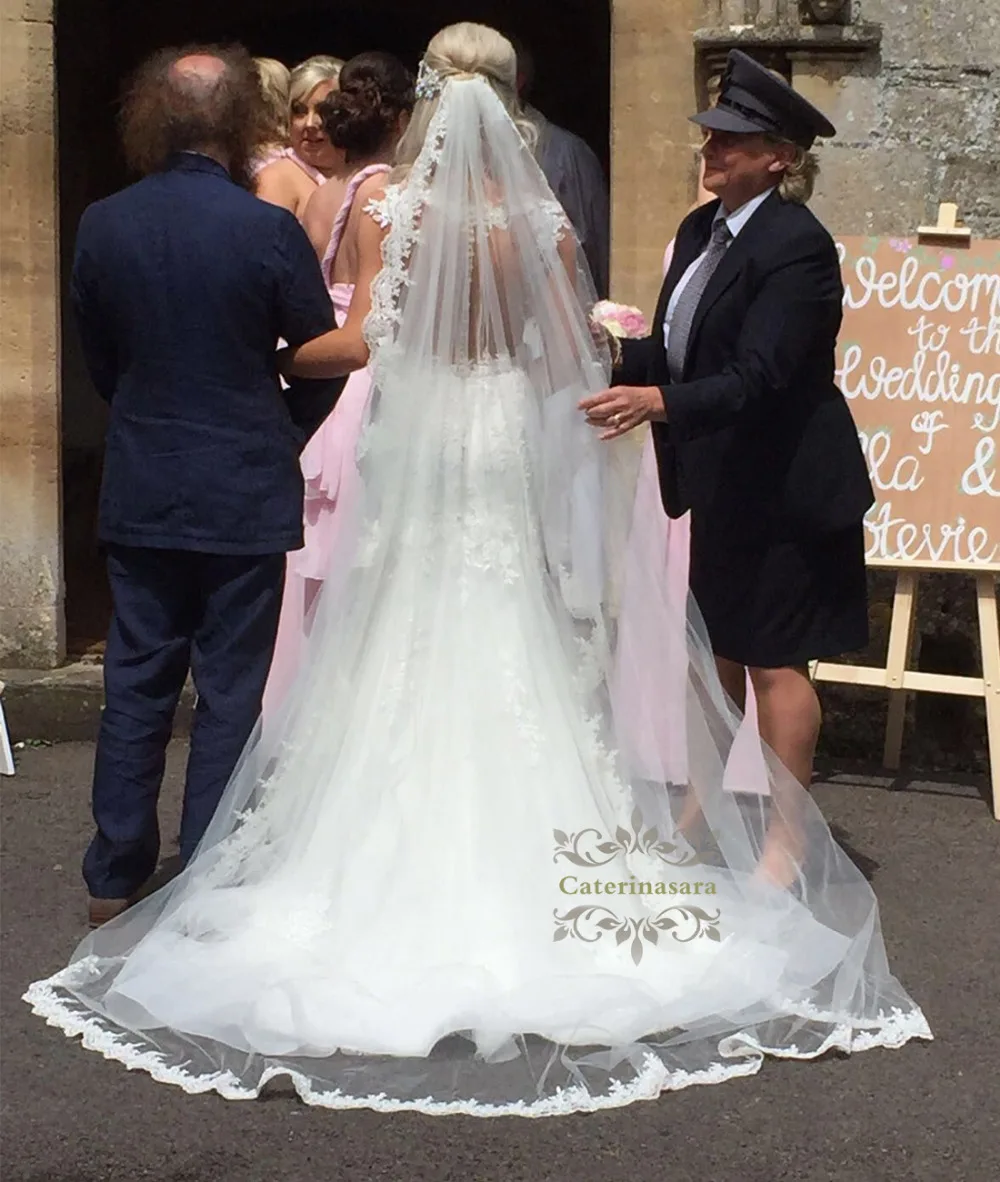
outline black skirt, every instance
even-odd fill
[[[763,668],[802,666],[815,659],[829,659],[866,647],[869,640],[864,530],[862,522],[843,530],[790,540],[757,536],[734,541],[731,534],[724,538],[700,523],[692,513],[690,572],[690,587],[705,622],[715,655],[747,666]]]

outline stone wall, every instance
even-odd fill
[[[737,45],[784,74],[792,84],[829,114],[839,134],[819,146],[821,175],[812,207],[834,233],[905,234],[935,219],[940,202],[956,201],[961,219],[978,238],[1000,236],[1000,3],[975,0],[845,0],[840,23],[817,24],[812,0],[674,0],[628,0],[615,6],[613,294],[650,310],[655,300],[663,249],[695,195],[698,132],[685,117],[710,101],[727,49]],[[636,82],[637,107],[627,106],[619,92]],[[838,0],[821,0],[829,10]]]
[[[55,137],[53,67],[54,39],[51,5],[47,0],[0,0],[0,351],[0,664],[53,666],[63,657],[63,594],[60,525],[60,417],[58,373],[59,325],[57,274],[58,239],[55,183]]]
[[[832,23],[816,23],[816,10],[836,10],[839,0],[714,0],[703,0],[703,25],[694,35],[702,58],[717,68],[728,45],[740,46],[786,74],[796,87],[829,114],[839,133],[820,147],[821,175],[813,207],[834,233],[907,234],[934,220],[940,202],[956,201],[960,216],[977,237],[1000,237],[1000,5],[994,0],[845,0],[840,14]]]
[[[840,135],[822,154],[823,173],[814,208],[836,233],[906,233],[936,219],[937,205],[948,200],[958,203],[960,219],[979,237],[1000,238],[1000,9],[995,0],[906,0],[861,0],[855,5],[865,19],[882,25],[881,52],[836,82],[832,116]]]
[[[613,0],[612,17],[612,298],[637,303],[651,313],[661,284],[663,252],[697,193],[697,137],[687,117],[697,108],[696,67],[692,36],[703,18],[702,0]]]

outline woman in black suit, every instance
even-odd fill
[[[739,708],[744,708],[746,670],[754,686],[762,738],[801,783],[809,786],[822,714],[807,663],[864,647],[868,636],[863,517],[874,500],[861,447],[847,404],[834,382],[835,348],[842,312],[842,284],[835,242],[807,207],[817,166],[809,150],[816,136],[835,134],[827,119],[782,80],[739,51],[731,52],[717,106],[694,119],[706,129],[704,186],[719,199],[692,212],[681,225],[649,338],[625,342],[615,376],[620,385],[581,403],[590,421],[612,439],[647,421],[652,425],[664,507],[672,518],[691,510],[691,590],[703,615],[724,688]],[[794,819],[777,809],[761,854],[763,871],[784,882],[789,878],[803,846]]]

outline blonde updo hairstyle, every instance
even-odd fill
[[[517,93],[517,56],[513,44],[497,31],[487,26],[471,22],[460,22],[444,28],[431,39],[423,58],[426,68],[436,71],[444,82],[457,78],[481,77],[488,82],[507,110],[530,149],[534,149],[538,133],[533,123],[525,117]],[[417,99],[409,124],[397,148],[392,179],[398,181],[405,177],[421,152],[430,124],[437,110],[441,97],[440,93],[428,99]]]
[[[290,102],[289,92],[290,71],[284,64],[276,59],[265,57],[258,57],[253,59],[259,79],[265,107],[260,132],[260,141],[262,145],[271,144],[286,144],[288,139],[288,126]]]
[[[317,86],[325,82],[338,83],[340,72],[345,62],[341,59],[324,55],[316,55],[300,63],[291,71],[289,85],[289,111],[297,102],[304,102]]]

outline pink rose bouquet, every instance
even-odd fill
[[[596,330],[604,333],[611,348],[613,364],[617,367],[621,360],[621,340],[645,337],[649,331],[645,317],[638,307],[620,304],[607,300],[597,302],[591,312],[590,320]]]
[[[609,335],[617,339],[633,339],[645,337],[649,332],[648,325],[643,313],[638,307],[620,304],[607,300],[600,300],[593,308],[591,314],[592,321],[606,330]]]

